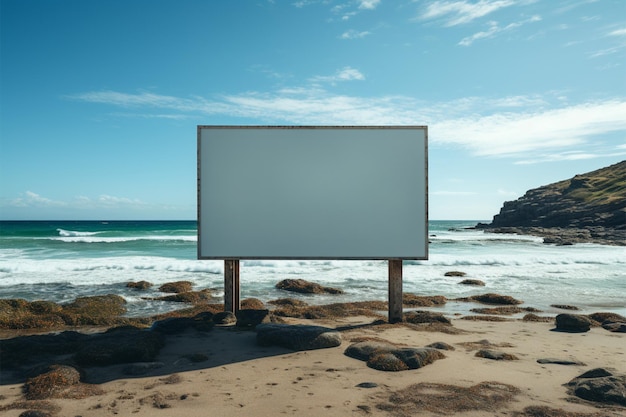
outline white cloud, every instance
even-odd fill
[[[27,191],[18,197],[9,201],[7,205],[14,207],[20,207],[24,208],[29,207],[58,207],[68,205],[65,203],[60,201],[56,201],[42,196],[38,194],[31,191]]]
[[[528,23],[537,22],[541,20],[540,16],[535,15],[528,19],[518,22],[511,23],[501,28],[496,21],[492,21],[488,23],[489,27],[486,31],[478,32],[470,36],[463,38],[459,43],[459,45],[464,46],[470,46],[474,42],[481,39],[490,38],[494,37],[498,34],[510,31]]]
[[[352,68],[348,66],[343,68],[339,70],[334,74],[329,76],[316,76],[311,78],[310,81],[315,82],[327,82],[332,83],[336,82],[343,81],[364,80],[365,78],[361,72],[356,69]]]
[[[359,5],[358,8],[361,9],[372,10],[376,8],[380,3],[380,0],[358,0]]]
[[[86,93],[73,96],[77,100],[127,107],[129,103],[144,103],[144,107],[173,110],[196,116],[219,115],[252,119],[257,123],[272,123],[338,125],[428,125],[432,143],[452,145],[465,148],[479,156],[507,156],[527,160],[546,153],[554,154],[586,149],[593,138],[599,135],[626,131],[626,99],[608,99],[570,104],[552,96],[515,96],[495,98],[467,97],[445,102],[425,102],[411,97],[397,96],[364,97],[333,94],[315,83],[357,80],[365,79],[359,71],[346,67],[330,77],[312,77],[313,86],[288,88],[271,92],[251,92],[222,96],[212,100],[199,97],[181,98],[144,93],[133,94],[116,92]]]
[[[516,4],[515,0],[483,0],[473,3],[466,0],[461,0],[457,1],[437,1],[430,3],[419,17],[421,20],[442,19],[445,21],[444,26],[448,27],[468,23],[474,20],[485,16],[503,8]]]
[[[607,34],[610,36],[626,36],[626,28],[624,28],[620,29],[614,30]]]
[[[340,36],[340,39],[359,39],[371,34],[371,32],[365,31],[359,32],[355,30],[349,30],[345,32]]]

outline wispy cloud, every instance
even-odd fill
[[[470,150],[474,155],[509,157],[526,160],[548,156],[573,152],[568,158],[583,157],[573,151],[585,152],[592,140],[599,135],[626,131],[626,100],[615,98],[566,104],[558,97],[544,96],[517,96],[489,98],[469,97],[443,102],[428,102],[405,96],[364,97],[334,94],[320,85],[341,81],[362,80],[364,76],[349,66],[330,76],[312,77],[309,86],[282,89],[272,92],[250,92],[220,96],[210,100],[202,97],[184,98],[161,96],[151,93],[92,92],[71,96],[76,100],[111,105],[124,108],[131,106],[177,111],[190,116],[203,117],[207,115],[252,119],[256,123],[275,123],[323,125],[328,124],[373,125],[428,125],[432,143],[457,146]]]
[[[464,46],[469,46],[478,40],[483,39],[492,38],[502,33],[508,32],[519,27],[528,23],[531,23],[541,21],[541,17],[536,15],[528,19],[518,22],[511,23],[505,26],[499,26],[498,22],[492,21],[488,23],[489,28],[485,31],[478,32],[470,36],[463,38],[459,43],[459,45]]]
[[[149,204],[137,199],[107,195],[101,195],[95,198],[91,198],[86,196],[78,196],[66,201],[52,199],[31,191],[26,191],[17,197],[2,203],[6,206],[21,208],[61,208],[86,209],[105,208],[109,209],[114,208],[127,208],[142,209],[150,206]]]
[[[516,0],[481,0],[477,2],[471,2],[467,0],[449,1],[443,1],[439,0],[430,3],[419,16],[419,20],[443,20],[444,26],[449,27],[468,23],[474,20],[488,15],[500,9],[515,5]]]
[[[340,36],[340,39],[359,39],[371,34],[371,32],[367,31],[361,31],[361,32],[354,30],[349,30],[345,32]]]
[[[359,5],[358,6],[359,9],[372,10],[376,8],[380,3],[380,0],[358,0]]]
[[[365,80],[365,76],[358,70],[348,66],[343,68],[339,70],[334,74],[327,76],[317,76],[310,78],[310,81],[317,83],[319,82],[330,83],[359,80]]]
[[[608,33],[608,36],[626,36],[626,28],[620,28],[622,29],[617,29],[612,31]]]

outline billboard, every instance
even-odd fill
[[[427,130],[426,126],[198,126],[197,134],[198,158],[198,259],[428,259]]]

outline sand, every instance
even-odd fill
[[[138,377],[131,377],[121,371],[126,365],[86,369],[87,380],[102,390],[101,394],[79,399],[51,398],[40,406],[52,410],[54,416],[204,416],[399,416],[406,415],[431,416],[451,415],[474,416],[512,416],[530,406],[543,406],[562,410],[561,416],[593,415],[602,416],[626,416],[626,408],[597,406],[570,396],[564,384],[587,370],[599,367],[611,368],[626,374],[626,335],[595,327],[585,333],[553,332],[554,324],[516,320],[493,322],[453,319],[454,334],[419,330],[403,325],[372,324],[372,317],[351,317],[334,320],[309,320],[287,319],[289,323],[317,324],[341,329],[343,340],[341,347],[297,352],[278,347],[262,347],[256,344],[256,332],[220,326],[207,333],[192,330],[170,337],[157,360],[164,365]],[[378,338],[413,347],[422,347],[434,342],[445,342],[455,347],[455,351],[444,351],[446,357],[420,369],[397,372],[385,372],[368,368],[365,363],[343,354],[352,341],[362,338]],[[511,386],[518,388],[498,404],[494,395],[481,402],[490,409],[462,411],[457,409],[468,404],[462,397],[464,389],[488,380],[495,389]],[[38,403],[23,404],[22,384],[2,384],[0,388],[0,408],[22,401],[24,408],[2,410],[2,416],[15,417]],[[395,408],[389,397],[416,384],[410,391],[425,402],[415,408],[409,404],[404,410]],[[494,349],[515,355],[520,360],[498,361],[475,357],[476,350],[488,344]],[[579,361],[586,365],[537,364],[539,358],[553,358]],[[376,386],[367,389],[356,385],[366,382]],[[450,390],[433,383],[460,387]]]

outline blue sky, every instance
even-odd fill
[[[429,125],[430,219],[491,219],[505,201],[520,197],[526,190],[626,160],[626,2],[621,0],[273,0],[238,1],[156,0],[1,0],[0,219],[196,219],[196,125]]]

